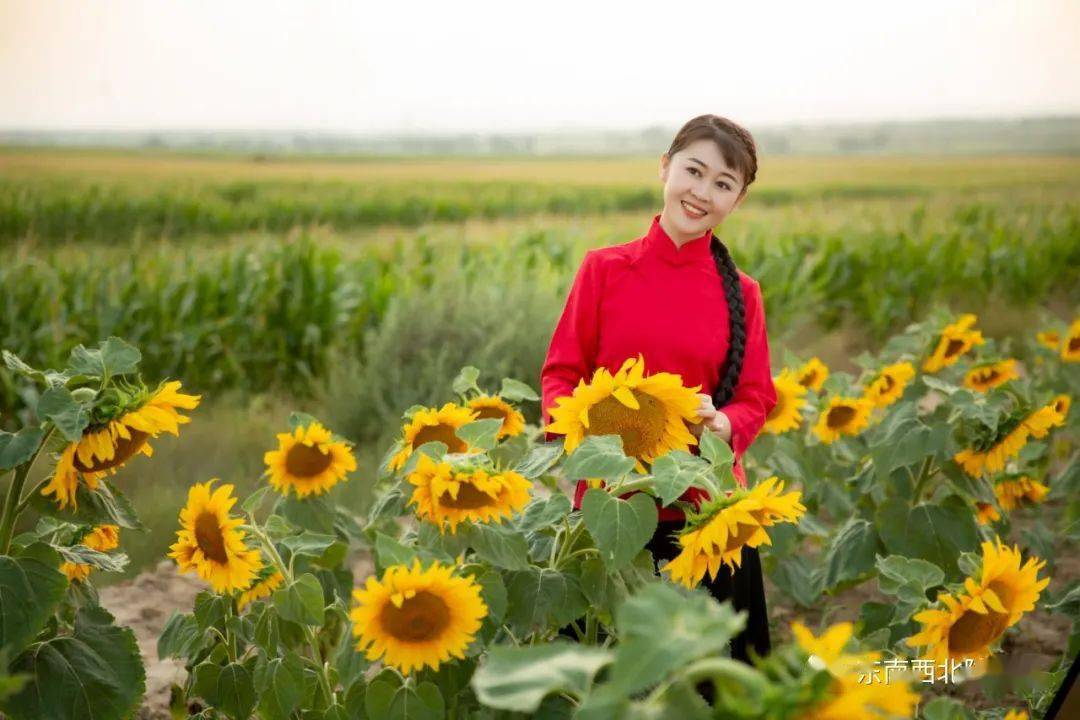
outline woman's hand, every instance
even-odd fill
[[[724,441],[730,444],[731,440],[731,426],[730,421],[724,413],[714,407],[711,396],[703,393],[697,393],[700,403],[697,413],[702,419],[701,423],[691,425],[690,429],[695,438],[699,438],[703,429],[707,428]]]

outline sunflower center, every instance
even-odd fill
[[[319,475],[331,465],[332,457],[329,452],[320,450],[319,448],[301,443],[297,443],[288,450],[285,461],[286,471],[291,475],[295,477],[311,478]]]
[[[454,427],[442,423],[432,426],[425,426],[418,431],[412,443],[412,448],[417,448],[426,443],[437,441],[447,445],[447,453],[461,453],[467,450],[466,444],[455,433]]]
[[[837,406],[830,409],[826,421],[827,426],[834,429],[846,427],[855,416],[856,412],[854,408],[847,406]]]
[[[614,396],[609,396],[597,403],[589,409],[589,435],[604,435],[617,434],[622,438],[625,455],[640,458],[654,451],[660,444],[664,435],[666,420],[663,402],[650,395],[642,393],[633,393],[639,405],[639,409],[635,410],[624,405]]]
[[[450,609],[442,598],[425,590],[419,590],[413,597],[404,600],[400,608],[390,602],[386,603],[380,615],[381,623],[386,632],[399,640],[409,642],[422,642],[436,638],[450,625]]]
[[[467,482],[459,485],[457,497],[452,497],[448,492],[444,492],[438,499],[441,506],[457,509],[474,509],[488,506],[495,502],[494,498]]]
[[[477,419],[501,419],[505,421],[506,417],[505,413],[498,407],[485,406],[476,409],[478,414]]]
[[[817,376],[817,372],[812,370],[802,375],[799,379],[799,383],[805,387],[809,387],[815,383]]]
[[[1008,616],[991,610],[985,614],[981,614],[969,609],[950,628],[948,639],[950,652],[959,655],[969,655],[977,653],[996,639],[1006,628]]]
[[[1069,338],[1068,347],[1069,352],[1075,352],[1080,350],[1080,335]]]
[[[995,580],[989,584],[989,589],[993,591],[1000,600],[1006,609],[1010,609],[1014,603],[1015,597],[1015,592],[1012,586],[1000,580]]]
[[[895,383],[894,378],[890,375],[886,374],[881,377],[881,381],[882,385],[881,392],[888,392],[894,387]]]
[[[129,428],[130,438],[118,438],[114,446],[114,454],[111,459],[99,461],[95,458],[95,462],[88,466],[82,463],[76,453],[74,460],[74,466],[79,471],[85,473],[101,472],[121,465],[129,459],[144,446],[150,435],[146,432]]]
[[[209,512],[203,512],[196,519],[194,525],[194,533],[197,545],[206,557],[218,563],[226,564],[228,560],[223,533],[216,515]]]
[[[747,543],[757,530],[758,526],[739,523],[737,526],[737,532],[733,535],[729,535],[726,550],[729,551],[735,550],[743,546]]]
[[[950,358],[960,353],[964,346],[964,341],[961,339],[956,339],[954,338],[949,340],[944,351],[945,358]]]

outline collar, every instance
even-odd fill
[[[712,231],[708,230],[701,236],[684,243],[681,247],[677,247],[660,224],[660,215],[656,214],[647,234],[642,238],[637,259],[644,255],[649,255],[659,258],[672,265],[681,265],[697,262],[707,261],[712,262],[712,258],[710,246]]]

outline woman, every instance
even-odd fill
[[[741,486],[747,485],[741,459],[778,399],[772,382],[761,289],[756,281],[736,268],[726,247],[711,232],[743,202],[757,169],[756,149],[751,134],[728,119],[704,114],[685,123],[660,159],[659,175],[663,185],[663,208],[643,237],[625,244],[591,250],[585,255],[552,338],[541,375],[544,421],[551,422],[550,410],[556,398],[570,394],[581,379],[588,381],[600,365],[615,373],[625,359],[642,354],[647,373],[665,371],[680,374],[685,386],[701,385],[700,424],[690,429],[697,436],[707,430],[731,445],[735,457],[734,474]],[[733,574],[725,567],[716,580],[706,583],[713,596],[749,613],[747,626],[731,643],[732,657],[750,662],[748,647],[763,656],[771,650],[761,567],[756,549],[744,548],[741,567]],[[648,546],[658,562],[673,559],[680,550],[673,536],[683,525],[683,511],[674,506],[660,509],[658,528]],[[708,493],[692,487],[680,498],[699,506]],[[579,508],[588,483],[578,480],[573,507]]]

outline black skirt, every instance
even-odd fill
[[[730,600],[735,610],[747,612],[748,618],[743,630],[730,641],[731,657],[751,665],[750,650],[763,657],[769,654],[771,647],[763,577],[759,553],[755,548],[743,547],[741,565],[732,573],[728,565],[722,565],[718,576],[712,581],[706,573],[703,584],[717,601]],[[651,551],[658,566],[676,557],[681,550],[674,536],[684,525],[683,520],[673,521],[660,521],[656,530],[646,547]]]

